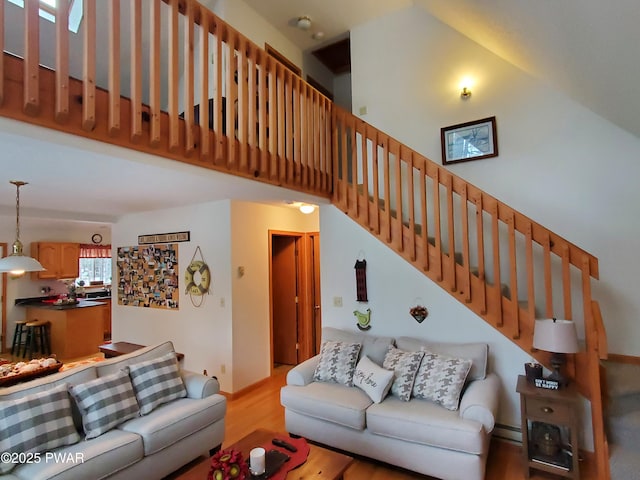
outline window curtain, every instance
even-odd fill
[[[111,258],[112,254],[111,249],[111,245],[102,245],[84,244],[80,244],[80,258]]]

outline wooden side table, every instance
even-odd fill
[[[127,354],[146,347],[145,346],[128,342],[115,342],[111,343],[104,344],[99,347],[99,351],[104,354],[105,358],[111,358]],[[184,358],[184,354],[176,352],[176,356],[178,361],[180,361]]]
[[[517,385],[517,391],[520,395],[521,407],[521,418],[524,470],[526,480],[530,477],[530,469],[536,469],[572,479],[579,479],[579,468],[578,435],[579,421],[577,411],[579,396],[573,384],[555,391],[536,387],[527,381],[525,376],[519,375]]]

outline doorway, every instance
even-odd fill
[[[272,366],[283,365],[296,365],[318,353],[319,349],[321,324],[319,237],[317,232],[308,233],[273,231],[269,231],[270,241],[270,291],[272,354]]]

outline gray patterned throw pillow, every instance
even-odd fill
[[[51,389],[35,393],[13,400],[0,402],[0,452],[9,457],[13,454],[19,454],[27,459],[26,454],[44,452],[58,447],[72,444],[78,442],[80,438],[73,423],[70,400],[67,390],[67,383]],[[4,456],[0,468],[0,473],[5,473],[11,470],[17,464],[5,461]]]
[[[459,405],[459,397],[472,364],[472,360],[456,358],[425,351],[424,357],[417,374],[413,391],[415,397],[435,402],[450,410],[457,410]]]
[[[314,372],[314,381],[330,382],[342,384],[348,386],[352,386],[353,375],[356,365],[361,345],[360,343],[333,342],[329,341],[322,344],[320,355],[320,360]]]
[[[186,388],[180,374],[175,352],[170,352],[160,357],[134,364],[129,366],[131,379],[140,408],[140,415],[146,415],[160,405],[187,396]]]
[[[95,438],[131,418],[138,416],[139,408],[129,376],[127,367],[120,371],[84,383],[69,387],[69,391],[75,400],[81,413],[83,426],[87,439]]]
[[[390,345],[383,363],[383,368],[395,371],[395,378],[391,387],[391,394],[399,398],[404,401],[409,401],[411,395],[415,377],[424,354],[422,351],[412,352],[406,352],[398,349]]]

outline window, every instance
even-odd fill
[[[112,279],[111,245],[80,245],[80,261],[79,265],[80,275],[78,279],[84,281],[85,285],[89,285],[90,282],[101,281],[105,284],[110,284]]]
[[[68,29],[74,33],[77,33],[82,19],[83,11],[83,0],[71,0],[69,11],[69,22]],[[40,8],[39,13],[41,17],[53,23],[55,23],[56,0],[40,0]],[[12,3],[24,9],[24,0],[8,0]]]

